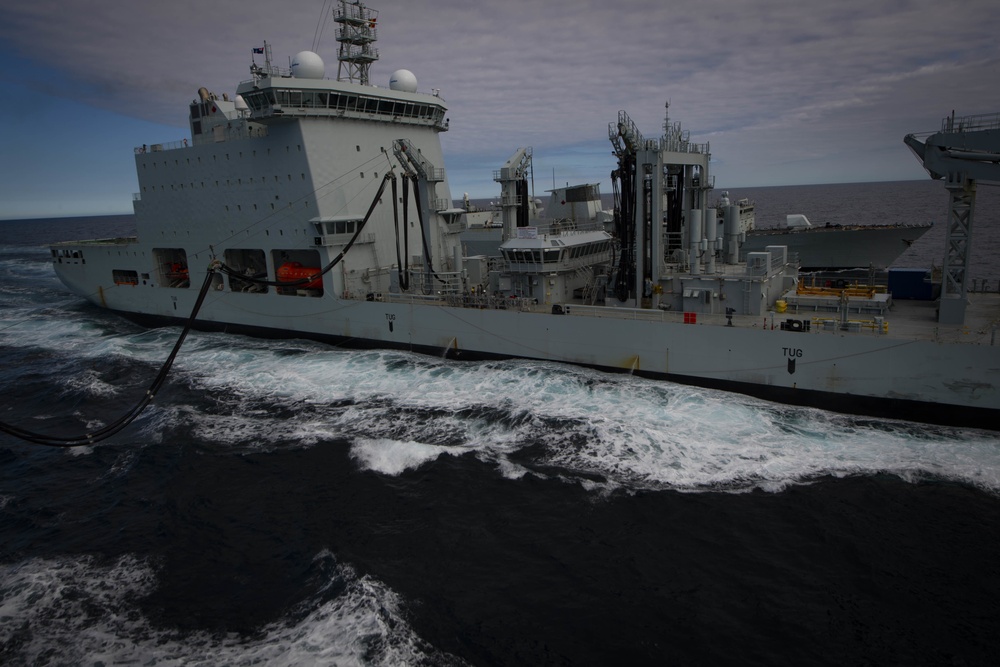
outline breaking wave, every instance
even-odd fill
[[[414,634],[402,617],[398,596],[376,580],[358,575],[348,566],[337,565],[332,554],[325,551],[315,556],[313,565],[323,574],[313,598],[303,601],[284,618],[263,627],[250,638],[233,633],[184,632],[156,627],[142,612],[140,601],[157,587],[156,565],[128,554],[108,564],[90,556],[36,559],[12,565],[0,565],[0,656],[25,664],[73,664],[244,665],[262,664],[275,665],[329,664],[348,665],[463,664],[453,657],[440,654]]]
[[[440,456],[470,455],[494,464],[502,475],[516,479],[526,474],[583,483],[596,489],[777,490],[825,475],[894,474],[910,480],[940,478],[968,483],[992,492],[1000,491],[1000,444],[994,433],[847,416],[815,409],[784,406],[735,394],[547,363],[518,360],[482,363],[458,362],[396,351],[347,351],[305,341],[264,341],[221,334],[193,334],[175,364],[172,384],[180,389],[167,400],[159,400],[135,426],[153,442],[163,430],[180,426],[217,447],[243,451],[309,446],[334,439],[348,439],[356,465],[388,475],[400,475]],[[172,343],[176,329],[147,331],[86,323],[46,326],[41,337],[13,343],[54,358],[80,412],[88,402],[114,397],[122,402],[140,390]]]

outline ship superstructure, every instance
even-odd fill
[[[1000,423],[1000,354],[992,312],[969,308],[973,332],[944,327],[925,329],[892,326],[891,297],[841,291],[832,295],[801,284],[785,246],[770,246],[739,261],[741,207],[711,207],[710,147],[696,143],[668,116],[659,139],[645,139],[624,111],[608,130],[618,162],[614,231],[565,219],[540,224],[527,210],[530,149],[518,149],[498,174],[503,235],[499,258],[464,252],[461,238],[468,207],[454,207],[439,139],[450,123],[441,94],[420,92],[410,71],[396,70],[387,89],[369,85],[367,67],[374,59],[377,15],[360,3],[342,0],[336,9],[341,65],[339,80],[326,79],[323,60],[313,52],[298,53],[287,71],[272,66],[268,44],[232,100],[203,89],[189,107],[191,141],[140,147],[135,154],[140,190],[134,200],[138,238],[69,242],[52,246],[54,268],[66,285],[89,301],[143,322],[172,323],[188,317],[198,296],[196,276],[210,275],[212,289],[197,315],[198,327],[268,336],[309,337],[346,345],[391,347],[466,359],[515,357],[558,361],[724,388],[783,401],[858,412],[987,425]]]

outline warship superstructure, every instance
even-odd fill
[[[140,189],[134,200],[137,238],[64,242],[51,247],[56,273],[71,290],[95,304],[147,324],[179,323],[196,309],[199,328],[273,337],[308,337],[338,344],[414,350],[456,359],[523,358],[563,362],[741,392],[779,401],[858,413],[992,427],[1000,426],[1000,346],[995,333],[1000,304],[987,296],[971,301],[961,325],[935,322],[933,304],[894,304],[891,295],[869,284],[834,289],[802,283],[786,247],[777,245],[740,256],[739,206],[711,207],[710,145],[692,142],[679,123],[667,117],[660,138],[645,139],[624,110],[608,127],[616,160],[614,229],[538,223],[526,212],[528,149],[518,149],[497,174],[503,235],[500,259],[462,252],[466,208],[453,204],[439,138],[448,128],[447,108],[439,92],[420,92],[413,73],[398,69],[386,89],[370,85],[367,68],[375,61],[378,12],[360,3],[341,1],[334,11],[340,45],[338,78],[325,79],[325,64],[315,52],[298,53],[287,70],[272,66],[268,44],[232,100],[203,89],[189,107],[191,141],[142,146],[134,154]]]

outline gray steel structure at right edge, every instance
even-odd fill
[[[906,135],[904,142],[920,160],[933,179],[944,179],[949,195],[948,219],[941,295],[937,320],[943,324],[964,324],[966,311],[968,271],[971,253],[977,181],[1000,182],[1000,113],[969,116],[956,119],[954,112],[943,120],[941,130],[929,135],[922,144],[913,134]]]

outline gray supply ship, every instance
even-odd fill
[[[785,246],[775,245],[741,256],[740,207],[710,207],[709,145],[695,143],[668,116],[659,139],[645,139],[624,111],[608,127],[617,162],[614,228],[538,223],[528,213],[527,175],[531,150],[519,148],[496,174],[503,239],[497,260],[461,251],[467,209],[453,206],[439,135],[449,129],[445,102],[437,92],[423,93],[410,71],[396,70],[388,88],[371,86],[367,75],[376,53],[377,11],[342,0],[334,11],[340,46],[337,80],[325,79],[325,65],[317,53],[299,52],[288,71],[272,66],[269,44],[232,100],[203,89],[189,107],[191,141],[138,147],[135,156],[140,191],[134,198],[137,238],[61,242],[51,248],[55,272],[72,291],[99,306],[151,325],[181,323],[196,311],[198,328],[273,337],[309,337],[339,344],[413,350],[456,359],[521,358],[563,362],[741,392],[775,400],[850,412],[1000,428],[1000,343],[996,331],[1000,305],[997,295],[966,294],[957,259],[948,264],[940,303],[893,301],[891,294],[870,285],[836,289],[803,284]]]

